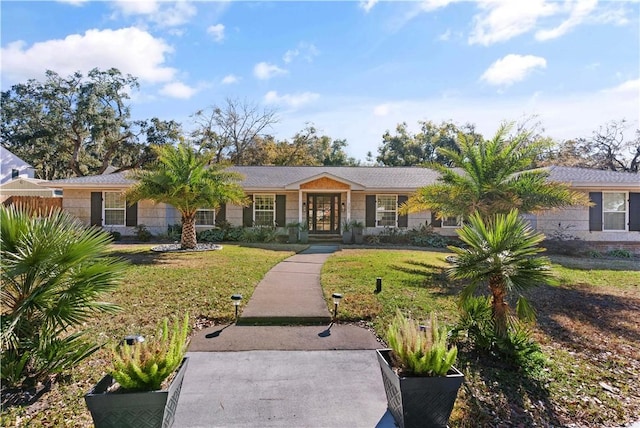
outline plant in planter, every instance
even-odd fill
[[[459,389],[465,377],[453,365],[457,357],[457,350],[455,346],[447,347],[447,330],[438,326],[436,317],[432,314],[430,326],[423,327],[413,319],[405,317],[398,311],[387,332],[387,339],[391,349],[378,350],[377,354],[381,369],[389,410],[400,428],[425,427],[446,427]]]
[[[345,221],[342,225],[342,239],[344,244],[347,244],[352,243],[353,235],[352,229],[351,222]]]
[[[185,355],[188,345],[189,317],[187,313],[182,323],[176,320],[171,329],[166,318],[162,322],[156,340],[136,341],[132,344],[124,343],[112,349],[113,362],[108,374],[85,396],[85,401],[91,413],[96,428],[114,427],[158,427],[167,428],[172,426],[182,383],[189,359]],[[164,384],[169,384],[163,389]]]
[[[291,243],[296,243],[298,240],[298,235],[301,225],[301,223],[296,221],[297,222],[291,222],[286,225],[288,232],[288,242]]]
[[[299,241],[304,244],[308,243],[309,235],[309,226],[307,222],[303,222],[305,223],[300,224],[299,235]]]
[[[353,242],[356,244],[363,244],[364,240],[363,233],[364,229],[364,225],[361,221],[353,220],[351,222],[351,226],[353,237]]]

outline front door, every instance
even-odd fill
[[[309,227],[309,232],[315,234],[335,234],[340,232],[340,194],[307,194],[307,219]]]

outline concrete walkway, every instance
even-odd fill
[[[320,271],[324,262],[339,247],[314,245],[307,250],[276,265],[257,286],[252,297],[243,309],[237,325],[215,326],[198,333],[192,340],[188,354],[190,358],[180,397],[174,426],[178,428],[213,427],[293,427],[326,428],[338,427],[387,428],[396,426],[388,411],[381,376],[374,349],[382,346],[369,330],[350,325],[330,325],[330,315],[320,287]]]

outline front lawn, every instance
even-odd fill
[[[557,285],[541,287],[530,293],[529,299],[537,310],[538,322],[534,335],[548,360],[546,368],[535,376],[528,377],[465,346],[460,349],[458,367],[466,374],[466,382],[460,393],[451,421],[451,426],[473,427],[480,426],[563,426],[594,427],[620,425],[640,419],[640,354],[638,346],[640,338],[640,266],[637,260],[592,259],[552,256]],[[446,257],[450,253],[386,249],[366,250],[348,249],[335,254],[324,266],[322,280],[325,295],[329,301],[332,292],[342,292],[344,296],[339,312],[339,319],[343,321],[367,320],[379,336],[384,336],[385,327],[397,307],[412,312],[415,318],[427,320],[430,311],[435,310],[443,322],[454,323],[457,316],[457,296],[462,284],[453,283],[446,278]],[[383,278],[383,291],[378,294],[374,294],[376,277]]]
[[[227,322],[234,318],[234,310],[229,297],[236,292],[242,294],[247,302],[257,284],[271,267],[307,246],[297,245],[274,245],[263,248],[225,244],[222,251],[179,253],[155,253],[150,251],[151,245],[131,245],[115,244],[111,254],[131,261],[123,282],[117,291],[103,299],[119,305],[122,309],[118,314],[98,316],[87,327],[94,331],[98,341],[104,343],[113,343],[128,334],[152,335],[163,317],[180,316],[188,310],[193,323]],[[32,427],[84,427],[92,424],[90,415],[85,406],[83,395],[104,375],[108,356],[106,350],[101,350],[75,368],[67,377],[51,386],[51,391],[45,393],[33,405],[24,407],[3,407],[0,423],[3,427],[27,426]]]

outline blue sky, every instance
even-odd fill
[[[138,77],[141,88],[132,94],[131,107],[134,118],[177,119],[187,130],[194,125],[189,115],[213,105],[223,105],[227,97],[278,109],[279,122],[267,132],[287,140],[310,123],[333,138],[347,138],[349,154],[363,160],[369,150],[375,154],[383,133],[404,121],[416,132],[420,120],[472,123],[488,137],[504,119],[517,121],[535,114],[549,136],[557,140],[587,136],[610,120],[626,119],[633,128],[640,124],[640,1],[555,0],[406,1],[324,1],[318,2],[178,1],[49,1],[1,1],[1,89],[31,78],[42,79],[47,68],[65,76],[77,71],[114,67]]]

